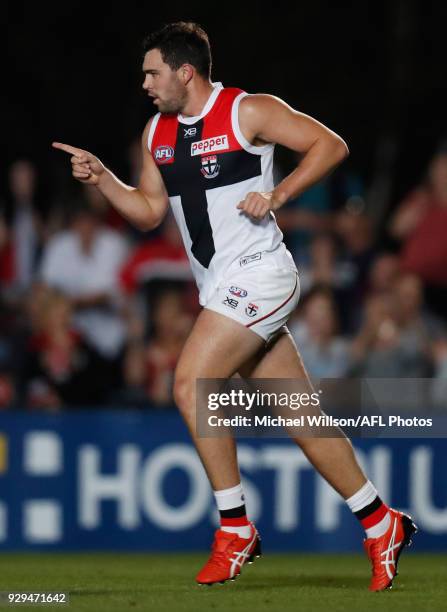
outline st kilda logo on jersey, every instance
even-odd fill
[[[245,312],[249,317],[253,317],[257,315],[259,307],[255,304],[251,303],[249,303],[247,307],[246,305]]]
[[[154,154],[154,158],[157,163],[161,164],[169,162],[174,156],[174,150],[171,146],[165,145],[161,145],[155,148]]]
[[[201,172],[204,177],[208,179],[212,179],[218,175],[220,171],[220,166],[217,162],[217,155],[212,155],[210,156],[206,156],[201,158],[202,165]]]

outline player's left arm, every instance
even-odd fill
[[[237,207],[255,219],[261,219],[271,210],[277,210],[289,200],[298,196],[331,172],[349,155],[348,147],[340,136],[313,118],[295,110],[277,97],[265,94],[253,94],[242,99],[239,108],[239,120],[241,131],[247,140],[256,145],[268,143],[280,144],[302,155],[301,160],[296,169],[281,181],[271,192],[261,193],[249,193]]]

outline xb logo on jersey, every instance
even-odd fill
[[[201,158],[202,165],[201,172],[204,177],[208,179],[214,178],[219,174],[220,170],[220,166],[217,162],[217,158],[216,154],[211,156],[206,156]]]
[[[190,128],[183,128],[184,132],[184,138],[188,138],[196,136],[197,132],[197,128],[196,127],[192,127]]]
[[[160,145],[155,149],[154,154],[154,159],[159,163],[165,163],[171,160],[174,156],[174,149],[170,146],[164,145]]]

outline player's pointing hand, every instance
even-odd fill
[[[275,209],[271,192],[250,192],[237,206],[237,208],[254,219],[259,220],[263,219],[270,211]]]
[[[89,152],[72,146],[67,144],[57,142],[53,142],[52,146],[65,152],[71,154],[72,172],[73,177],[81,182],[94,185],[98,184],[100,175],[104,172],[105,168],[101,161],[95,156]]]

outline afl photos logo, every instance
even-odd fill
[[[170,146],[164,145],[160,145],[155,149],[154,154],[154,158],[156,162],[160,164],[169,162],[174,156],[174,149]]]
[[[204,177],[208,179],[211,179],[215,177],[219,174],[220,168],[219,164],[217,162],[217,156],[213,155],[214,156],[210,156],[202,157],[201,161],[202,165],[201,172]]]

